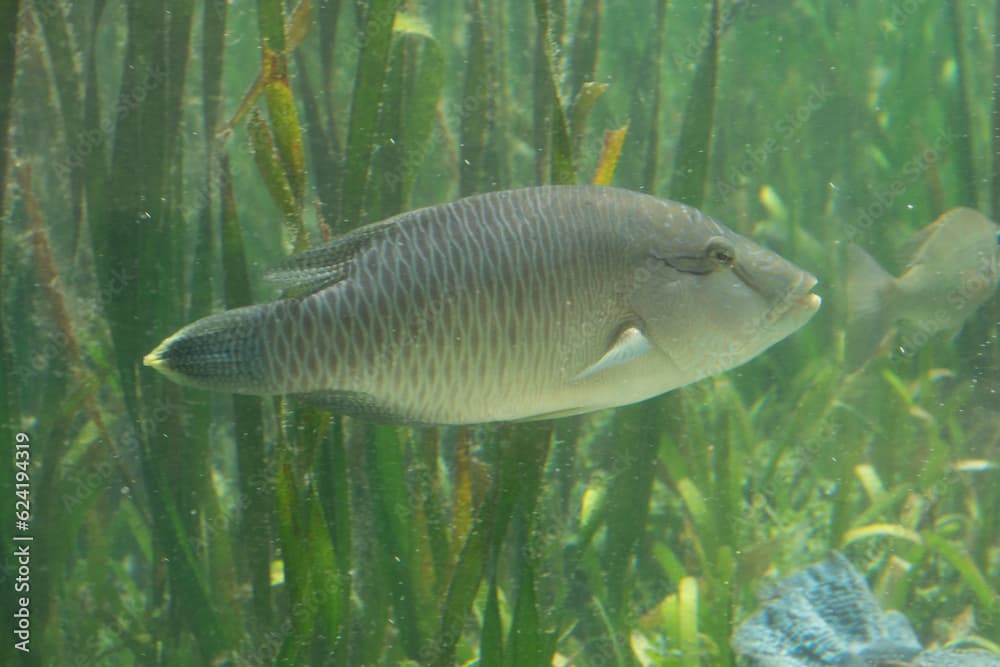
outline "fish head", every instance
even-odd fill
[[[677,366],[678,386],[732,368],[749,360],[803,326],[817,311],[822,300],[810,291],[816,284],[816,278],[777,254],[736,233],[694,209],[667,202],[662,211],[647,220],[645,237],[635,249],[639,269],[634,270],[629,305],[639,321],[647,338]]]
[[[977,306],[988,300],[996,290],[1000,281],[1000,228],[991,222],[991,228],[983,229],[975,238],[975,244],[967,251],[972,255],[969,259],[970,265],[963,270],[960,292],[966,292],[969,302]]]

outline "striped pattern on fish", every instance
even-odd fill
[[[705,257],[705,244],[713,238],[749,257],[758,256],[769,273],[784,273],[785,292],[806,293],[815,281],[783,259],[756,246],[691,207],[613,188],[555,186],[491,193],[410,212],[359,229],[330,244],[295,256],[268,277],[292,295],[278,301],[210,316],[181,330],[146,357],[147,362],[179,381],[211,389],[258,394],[301,394],[339,411],[383,421],[466,423],[571,414],[640,400],[701,377],[712,365],[682,331],[672,334],[689,359],[673,359],[661,345],[670,338],[651,330],[650,308],[671,308],[671,293],[656,293],[656,283],[675,289],[685,282],[707,281],[721,268]],[[674,298],[680,319],[698,305]],[[712,288],[728,289],[744,282],[731,276]],[[752,279],[753,267],[740,267]],[[717,330],[705,340],[720,338]]]

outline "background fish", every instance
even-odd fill
[[[901,345],[909,349],[918,348],[937,332],[958,329],[967,318],[995,292],[1000,269],[999,227],[976,210],[957,208],[943,214],[937,220],[914,235],[906,245],[916,249],[903,274],[896,278],[883,269],[871,256],[857,246],[849,245],[847,281],[848,313],[847,349],[849,365],[856,368],[875,354],[881,342],[897,322],[901,324]]]
[[[805,324],[821,303],[811,291],[816,278],[692,208],[632,192],[608,188],[555,186],[491,193],[406,213],[356,230],[327,245],[296,255],[268,277],[287,291],[284,300],[215,314],[181,329],[144,358],[144,362],[179,382],[208,389],[251,394],[299,394],[339,412],[381,421],[428,423],[469,423],[569,415],[639,401],[745,362]]]

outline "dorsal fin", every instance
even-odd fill
[[[963,252],[967,246],[961,242],[966,241],[977,244],[993,237],[997,228],[991,220],[978,211],[960,207],[949,210],[937,218],[934,222],[917,232],[903,245],[902,250],[913,252],[906,259],[906,268],[923,263],[939,266],[951,264],[954,252]]]
[[[345,279],[351,264],[357,255],[371,244],[373,240],[384,235],[396,224],[395,219],[363,226],[327,243],[305,251],[289,256],[284,263],[265,272],[263,276],[265,280],[281,289],[283,297],[300,298],[316,292]]]

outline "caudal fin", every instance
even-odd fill
[[[889,332],[894,320],[892,309],[891,296],[896,286],[896,279],[878,264],[876,260],[858,246],[850,244],[847,250],[847,269],[846,286],[847,304],[846,359],[849,370],[857,369],[876,354],[880,344]]]
[[[260,341],[260,331],[264,305],[236,309],[215,314],[201,319],[185,327],[166,339],[143,359],[144,364],[153,368],[178,383],[211,390],[255,394],[272,393],[266,385]]]

